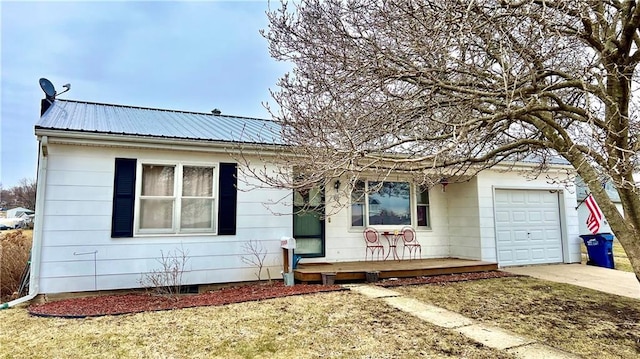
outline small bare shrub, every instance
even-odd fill
[[[241,257],[242,262],[249,265],[256,267],[257,269],[256,276],[259,282],[262,278],[261,274],[263,269],[267,253],[267,249],[262,245],[262,243],[256,240],[251,240],[242,244],[242,248],[246,255]],[[271,282],[271,276],[267,267],[268,280]]]
[[[20,230],[13,232],[8,232],[0,235],[0,298],[2,302],[17,297],[20,284],[21,278],[27,266],[30,254],[32,238],[29,231],[26,233]]]
[[[148,273],[143,274],[139,282],[143,287],[151,289],[155,293],[175,298],[182,293],[183,285],[183,275],[186,270],[186,265],[189,259],[189,251],[181,247],[169,252],[166,254],[161,250],[161,257],[156,260],[160,265],[160,269],[155,269]]]

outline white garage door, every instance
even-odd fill
[[[506,266],[551,263],[562,263],[562,244],[558,193],[545,190],[505,190],[495,190],[495,221],[496,229],[498,262],[500,266]]]

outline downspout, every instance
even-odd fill
[[[36,297],[39,293],[40,270],[42,250],[42,233],[44,217],[45,191],[47,174],[48,136],[42,136],[40,140],[37,177],[36,204],[34,222],[34,228],[31,253],[31,266],[30,271],[29,294],[25,296],[0,305],[0,310],[12,307],[31,300]]]

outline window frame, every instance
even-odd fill
[[[414,227],[422,229],[431,229],[431,193],[430,189],[419,185],[413,185],[415,190],[414,195],[415,205],[412,207],[415,211],[415,225]],[[420,206],[425,207],[427,226],[420,226],[418,220],[419,222],[418,213],[418,207],[422,207]],[[418,202],[418,195],[425,192],[427,193],[427,203]]]
[[[424,230],[428,230],[432,229],[431,212],[431,203],[432,199],[430,189],[427,189],[429,201],[426,205],[427,214],[428,226],[418,226],[417,209],[418,205],[424,205],[426,204],[418,204],[417,197],[420,186],[403,179],[390,180],[366,179],[360,179],[364,184],[364,196],[362,201],[357,203],[359,204],[363,202],[363,226],[353,226],[353,206],[354,204],[352,194],[349,195],[349,202],[348,215],[349,227],[351,230],[358,231],[370,226],[373,227],[384,230],[389,229],[395,229],[406,225],[373,225],[369,224],[369,182],[402,182],[409,183],[410,197],[410,225],[417,229]],[[355,191],[354,187],[351,191]]]
[[[216,162],[169,161],[161,160],[152,160],[138,159],[136,169],[136,184],[134,214],[134,236],[182,235],[214,235],[218,233],[219,193],[219,175],[220,163]],[[141,228],[141,199],[145,198],[142,194],[143,167],[148,165],[161,166],[170,166],[174,167],[173,204],[172,223],[171,228],[163,229],[147,229]],[[183,198],[198,198],[191,196],[183,196],[183,171],[184,167],[212,167],[212,182],[211,197],[202,197],[213,201],[211,217],[212,224],[211,228],[181,228],[181,220],[182,202]]]

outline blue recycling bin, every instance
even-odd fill
[[[614,236],[610,233],[600,233],[592,235],[580,235],[587,249],[589,259],[587,263],[588,265],[592,265],[614,269],[615,268],[612,248]]]

